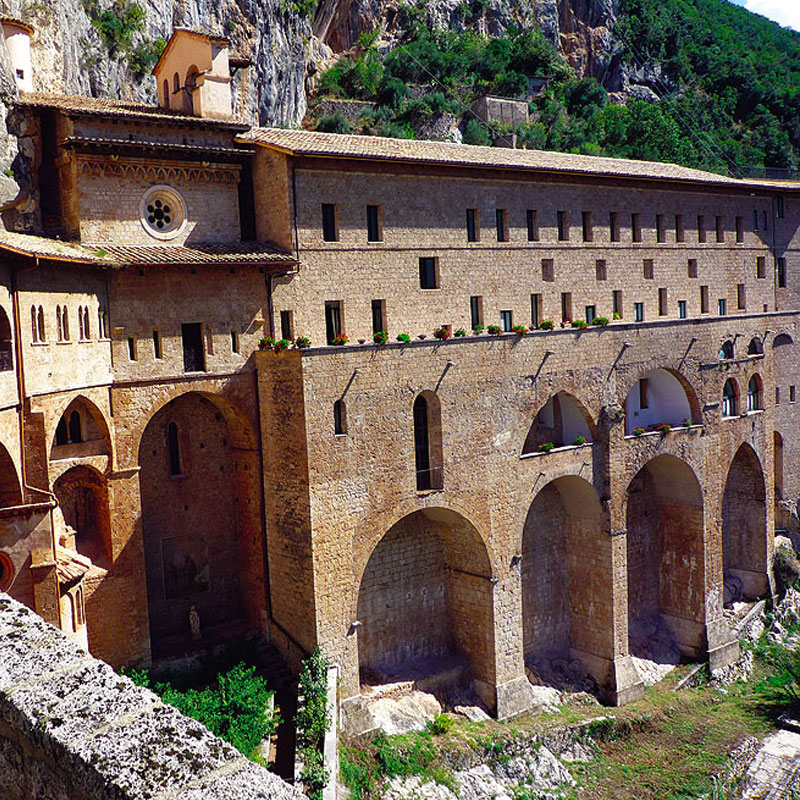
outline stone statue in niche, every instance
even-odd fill
[[[200,618],[195,605],[192,605],[189,613],[189,622],[192,639],[197,640],[201,638],[200,625]]]

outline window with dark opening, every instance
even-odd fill
[[[338,241],[338,232],[336,204],[323,203],[321,206],[322,212],[322,224],[323,240],[331,242]]]
[[[605,281],[607,278],[607,268],[605,259],[597,259],[596,262],[596,281]]]
[[[541,263],[542,275],[542,280],[548,282],[554,282],[554,263],[553,259],[542,259]]]
[[[470,323],[473,330],[479,325],[483,325],[483,304],[481,296],[472,296],[470,299]]]
[[[428,412],[427,403],[424,397],[420,395],[416,398],[413,408],[415,453],[415,464],[418,490],[426,490],[432,488],[429,440]]]
[[[749,380],[747,394],[747,408],[748,412],[756,411],[762,409],[761,396],[761,384],[759,376],[755,375]]]
[[[727,309],[727,304],[725,298],[718,298],[718,315],[722,316],[726,315]]]
[[[379,299],[374,299],[371,301],[372,321],[372,329],[373,333],[383,332],[387,330],[385,318],[385,300]]]
[[[660,287],[658,291],[658,312],[659,316],[663,316],[667,315],[668,303],[667,296],[668,292],[666,287]]]
[[[56,445],[61,446],[69,443],[69,434],[66,419],[62,416],[57,425],[55,439]]]
[[[12,369],[13,365],[12,334],[10,322],[8,317],[4,309],[0,308],[0,371],[8,371]]]
[[[472,208],[468,208],[466,211],[467,242],[475,242],[479,241],[479,232],[478,209]]]
[[[332,345],[336,335],[344,332],[342,328],[342,321],[341,305],[340,301],[325,301],[325,308],[326,337],[327,344]]]
[[[561,294],[561,301],[562,321],[572,321],[572,293],[566,292]]]
[[[766,260],[764,256],[760,256],[756,258],[756,277],[761,279],[766,277]]]
[[[69,417],[68,430],[69,428],[69,438],[72,443],[79,443],[83,441],[82,434],[81,418],[80,414],[77,410],[73,410]]]
[[[741,284],[737,284],[737,308],[740,310],[746,310],[746,292],[744,283],[739,283]]]
[[[744,225],[742,216],[735,216],[735,239],[736,243],[743,243],[744,239]]]
[[[776,199],[776,217],[780,219],[780,218],[784,218],[784,197],[779,195]]]
[[[582,211],[582,237],[584,242],[593,242],[593,220],[591,211]]]
[[[130,361],[137,361],[137,345],[136,338],[132,336],[127,338],[128,356]]]
[[[634,305],[634,319],[636,322],[640,322],[644,321],[644,302],[635,302]]]
[[[681,320],[687,318],[687,300],[678,300],[678,315]]]
[[[154,352],[154,358],[158,360],[163,359],[162,340],[160,331],[157,329],[152,332]]]
[[[641,378],[638,385],[639,391],[639,409],[646,409],[649,407],[648,400],[648,378]]]
[[[367,239],[371,242],[378,242],[382,240],[381,207],[377,205],[366,205],[367,223]]]
[[[508,211],[505,209],[496,209],[496,233],[498,242],[505,242],[509,241],[508,216]]]
[[[786,261],[785,257],[778,257],[776,260],[777,284],[778,288],[786,288]]]
[[[683,243],[685,240],[685,234],[684,219],[682,214],[675,214],[675,239],[676,243]]]
[[[334,426],[334,431],[335,435],[345,435],[347,431],[346,426],[346,411],[344,401],[341,399],[335,401],[333,408]]]
[[[641,242],[642,238],[641,215],[638,213],[631,213],[631,238],[632,242]]]
[[[701,314],[709,313],[709,287],[706,285],[702,285],[700,288],[700,310]]]
[[[500,310],[500,316],[501,328],[503,332],[509,332],[512,330],[513,320],[513,315],[511,310]]]
[[[419,262],[420,288],[425,289],[434,289],[438,288],[438,278],[437,259],[434,257],[420,257]]]
[[[737,390],[735,382],[729,378],[724,385],[722,401],[722,415],[725,417],[732,417],[737,415]]]
[[[704,215],[698,215],[697,220],[697,234],[699,243],[706,243],[706,238],[705,219]]]
[[[563,210],[559,210],[557,213],[557,233],[559,241],[569,241],[569,221],[567,212]]]
[[[597,316],[596,311],[596,305],[586,305],[585,308],[585,319],[588,324],[592,324]]]
[[[205,371],[205,363],[203,341],[203,328],[202,323],[185,323],[181,325],[182,333],[182,337],[184,368],[184,372],[196,372]]]
[[[614,290],[612,294],[612,313],[621,318],[623,317],[623,295],[622,290]]]
[[[293,324],[293,312],[290,310],[281,310],[280,315],[281,338],[289,341],[293,341],[293,335],[294,331]]]
[[[715,237],[717,243],[724,243],[725,239],[724,217],[718,214],[715,218]]]
[[[531,294],[531,323],[532,327],[537,328],[542,320],[541,318],[542,300],[542,295],[539,293]]]
[[[689,278],[698,278],[698,264],[697,259],[691,258],[687,262],[687,274]]]
[[[643,277],[646,279],[654,279],[654,263],[653,259],[643,259]]]
[[[619,216],[618,212],[610,212],[609,217],[609,234],[611,242],[619,242],[621,238],[620,235],[620,229]]]
[[[534,209],[528,209],[526,213],[527,235],[528,241],[539,241],[539,219],[538,210]]]
[[[664,214],[656,214],[656,237],[657,243],[666,243],[666,220]]]
[[[174,422],[169,422],[167,428],[167,437],[169,464],[170,476],[178,476],[183,474],[182,469],[178,425]]]

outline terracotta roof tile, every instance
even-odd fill
[[[224,244],[156,245],[137,246],[102,243],[88,243],[80,244],[13,232],[0,230],[0,250],[58,261],[81,263],[114,268],[153,265],[164,266],[190,264],[292,265],[296,263],[295,257],[289,252],[269,243],[257,242],[247,242]]]
[[[90,558],[84,556],[73,550],[56,545],[56,568],[58,579],[60,584],[69,586],[82,578],[92,568],[92,562]]]
[[[253,143],[292,154],[415,163],[537,171],[657,180],[665,180],[734,186],[776,186],[778,182],[733,179],[729,177],[673,164],[560,153],[551,151],[528,150],[466,145],[446,142],[423,141],[269,128],[253,128],[236,138],[241,142]]]

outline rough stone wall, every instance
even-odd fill
[[[770,259],[770,232],[752,231],[752,211],[769,208],[770,198],[712,191],[686,192],[662,186],[645,189],[617,186],[594,178],[579,184],[516,173],[513,181],[497,175],[467,177],[430,168],[422,175],[412,168],[374,169],[344,165],[329,169],[302,161],[295,168],[300,275],[275,287],[273,311],[292,310],[297,333],[325,342],[324,300],[339,300],[343,305],[346,333],[352,341],[372,337],[371,299],[386,300],[386,325],[393,339],[400,331],[429,335],[441,323],[470,330],[470,296],[482,296],[484,324],[500,323],[500,310],[511,310],[514,323],[531,324],[531,294],[541,294],[542,319],[562,320],[562,293],[570,292],[571,318],[585,319],[587,306],[593,306],[596,314],[612,318],[614,290],[622,293],[622,318],[633,320],[635,303],[642,303],[645,321],[679,318],[678,300],[686,300],[688,318],[701,316],[701,286],[708,286],[709,316],[718,314],[718,300],[725,299],[728,316],[774,309],[774,286],[768,269],[764,278],[756,278],[756,258]],[[320,203],[337,204],[339,242],[322,242]],[[383,242],[366,242],[366,204],[382,206]],[[420,289],[419,257],[438,258],[439,289]],[[466,208],[479,209],[480,242],[467,243]],[[509,242],[496,242],[495,209],[508,210]],[[565,210],[570,221],[568,242],[557,241],[557,211]],[[539,242],[528,242],[526,211],[538,212]],[[592,212],[592,242],[582,242],[581,212]],[[642,243],[631,242],[631,213],[641,214]],[[621,242],[610,242],[609,213],[619,214]],[[666,242],[656,243],[656,214],[666,215]],[[714,216],[725,217],[725,243],[715,242]],[[674,214],[683,214],[685,242],[676,242]],[[734,242],[734,217],[743,216],[744,242]],[[707,243],[698,243],[697,215],[705,216]],[[543,280],[542,260],[554,261],[554,280]],[[737,308],[737,284],[745,284],[745,309]],[[659,315],[659,292],[667,289],[666,314]],[[596,260],[606,261],[606,279],[597,279]],[[653,278],[645,278],[644,260],[653,259]],[[689,259],[697,260],[697,278],[689,278]]]
[[[250,762],[199,723],[188,718],[90,656],[23,605],[2,594],[0,598],[0,766],[5,800],[40,800],[45,797],[66,800],[142,800],[165,794],[183,800],[252,799],[291,800],[303,796],[270,772]]]

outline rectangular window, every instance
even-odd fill
[[[766,261],[765,257],[761,256],[756,258],[756,277],[760,279],[766,277]]]
[[[293,340],[293,335],[294,331],[293,324],[293,312],[290,310],[282,310],[280,313],[280,318],[281,338],[291,341]]]
[[[658,312],[659,316],[666,316],[668,307],[667,292],[667,287],[661,287],[658,291]]]
[[[643,378],[639,380],[639,409],[646,409],[649,407],[648,402],[648,378]]]
[[[736,243],[743,243],[744,239],[744,225],[742,216],[735,216],[735,239]]]
[[[541,263],[542,271],[542,280],[548,282],[554,282],[554,263],[553,259],[542,259]]]
[[[682,214],[675,214],[675,241],[678,243],[683,243],[685,240],[685,234],[684,219]]]
[[[666,225],[665,216],[662,214],[656,214],[656,237],[657,243],[665,243],[666,239]]]
[[[780,388],[776,386],[775,391],[775,405],[779,405],[780,401]]]
[[[382,232],[382,211],[381,206],[377,205],[366,205],[367,229],[367,239],[371,242],[377,242],[382,241],[383,237]]]
[[[737,285],[737,308],[740,310],[746,310],[746,301],[745,284],[741,283]]]
[[[509,241],[508,212],[506,209],[496,209],[496,226],[497,242],[505,242]]]
[[[681,320],[687,318],[687,300],[678,300],[678,315]]]
[[[596,305],[587,305],[585,308],[585,319],[588,324],[592,324],[597,315],[596,312]]]
[[[582,236],[584,242],[593,242],[593,220],[591,211],[582,211]]]
[[[642,240],[641,215],[638,213],[631,213],[631,238],[632,242],[641,242]]]
[[[470,299],[470,308],[471,326],[473,330],[479,325],[483,325],[483,303],[482,296],[472,296]]]
[[[434,257],[421,257],[419,260],[419,266],[420,288],[425,289],[435,289],[439,288],[439,281],[438,258]]]
[[[776,199],[776,217],[780,219],[784,218],[784,197],[779,195]]]
[[[241,353],[240,338],[240,333],[236,330],[230,330],[231,344],[231,352],[237,354]]]
[[[786,261],[785,257],[778,257],[776,260],[777,284],[778,288],[786,288]]]
[[[531,325],[533,328],[537,328],[542,320],[541,310],[542,312],[542,295],[538,293],[534,294],[531,294]]]
[[[572,293],[566,292],[561,294],[561,302],[562,320],[572,320]]]
[[[768,214],[766,210],[762,210],[762,227],[764,231],[768,231]]]
[[[722,316],[726,315],[726,298],[718,298],[718,315]]]
[[[136,337],[131,336],[127,340],[128,351],[129,361],[137,361],[137,344]]]
[[[479,242],[479,210],[474,208],[466,209],[467,242]]]
[[[385,332],[387,329],[385,315],[385,300],[381,299],[374,299],[371,301],[372,323],[372,333]]]
[[[789,401],[793,403],[795,402],[796,398],[796,394],[795,387],[794,385],[790,385],[789,390]]]
[[[709,287],[706,285],[702,285],[700,288],[700,310],[701,314],[709,313]]]
[[[511,332],[513,323],[512,317],[513,317],[511,310],[501,310],[500,313],[501,329],[505,332]]]
[[[620,242],[620,229],[619,216],[618,212],[610,212],[609,217],[609,237],[611,242]]]
[[[697,220],[697,235],[699,243],[706,243],[706,236],[705,219],[703,215],[698,215]]]
[[[343,327],[343,318],[341,301],[325,301],[326,340],[329,345],[333,344],[334,337],[338,334],[344,332]]]
[[[561,210],[557,212],[558,241],[569,241],[569,221],[567,211]]]
[[[198,372],[205,371],[205,356],[203,344],[203,328],[202,323],[185,323],[181,325],[182,333],[182,338],[184,369],[185,372]]]
[[[331,242],[338,241],[337,209],[335,204],[323,203],[321,207],[322,211],[322,224],[323,240]]]
[[[598,259],[596,262],[596,281],[605,281],[607,278],[607,269],[606,260],[602,259]]]
[[[162,339],[160,330],[154,329],[152,335],[153,339],[154,357],[155,359],[159,360],[163,359]]]
[[[643,259],[643,277],[646,279],[653,279],[654,275],[654,263],[653,259]]]
[[[527,233],[528,241],[539,241],[539,221],[538,210],[534,209],[528,209],[526,213]]]
[[[759,230],[759,221],[758,210],[754,208],[753,213],[753,231],[756,232]]]
[[[715,237],[717,243],[724,243],[725,239],[724,217],[720,215],[715,216]]]
[[[636,322],[640,322],[644,321],[644,302],[635,302],[634,305],[634,319]]]
[[[687,266],[687,273],[689,278],[698,278],[698,266],[697,259],[692,258],[688,259]]]
[[[612,294],[612,310],[613,314],[618,316],[621,320],[623,316],[623,295],[622,290],[614,290]]]

